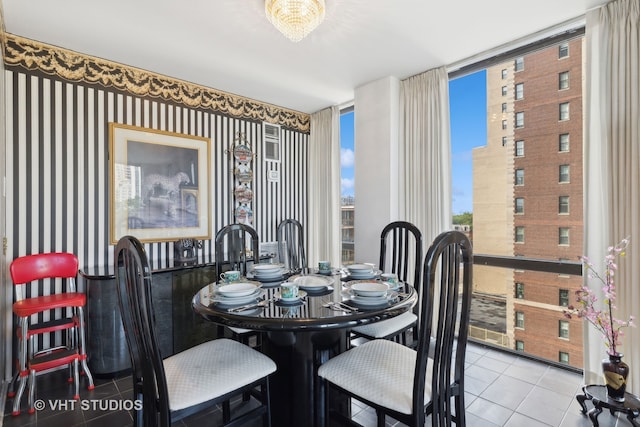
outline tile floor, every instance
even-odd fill
[[[516,354],[507,353],[470,343],[467,350],[466,391],[467,425],[471,427],[543,427],[547,426],[564,427],[586,427],[591,425],[587,417],[581,414],[575,395],[580,392],[582,381],[581,375],[522,357]],[[4,419],[0,419],[0,427],[35,426],[41,427],[72,426],[108,427],[133,425],[129,411],[104,409],[99,406],[131,399],[131,379],[127,377],[113,380],[97,380],[95,391],[81,390],[81,397],[97,407],[56,409],[48,407],[29,416],[24,409],[22,415],[11,417],[11,399],[5,403]],[[57,372],[38,379],[37,398],[66,400],[72,394],[71,386],[64,384],[63,372]],[[177,423],[178,426],[193,426],[208,425],[218,425],[221,417],[220,409],[216,408],[208,412],[194,415]],[[366,426],[375,426],[375,411],[357,402],[353,402],[353,419]],[[615,417],[604,411],[598,418],[601,427],[624,427],[632,425],[624,416]],[[387,426],[403,426],[401,424],[388,419]],[[235,405],[242,405],[241,401],[235,401]]]

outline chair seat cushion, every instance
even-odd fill
[[[416,358],[416,351],[395,342],[386,340],[373,340],[345,352],[329,360],[319,368],[318,375],[330,382],[352,393],[378,405],[406,414],[412,414],[412,403],[413,383]],[[431,400],[431,382],[428,377],[425,386],[425,404]],[[427,374],[432,371],[432,359],[428,360]]]
[[[234,340],[223,338],[204,343],[164,359],[164,366],[169,394],[169,407],[172,412],[202,403],[226,394],[260,379],[276,371],[276,365],[270,358],[255,350]]]
[[[389,319],[360,326],[353,328],[352,331],[365,336],[373,338],[386,338],[404,330],[417,322],[417,316],[412,312],[410,311]]]

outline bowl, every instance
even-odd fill
[[[351,285],[351,289],[353,293],[359,296],[370,297],[381,297],[385,295],[389,289],[389,285],[384,282],[361,282]]]

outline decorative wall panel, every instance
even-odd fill
[[[91,84],[77,72],[70,75],[75,81],[60,78],[53,63],[61,61],[59,53],[48,51],[48,61],[32,52],[16,62],[16,38],[12,36],[6,51],[15,59],[6,61],[7,210],[8,260],[24,254],[47,251],[70,251],[77,254],[83,266],[110,265],[113,260],[113,246],[109,245],[108,215],[109,183],[108,123],[113,122],[191,135],[211,138],[211,198],[212,232],[234,221],[232,213],[233,193],[232,169],[225,151],[232,146],[237,132],[243,132],[256,150],[253,187],[255,192],[254,225],[263,241],[274,241],[277,222],[285,218],[296,218],[305,224],[307,215],[306,186],[308,134],[296,129],[283,127],[283,161],[276,164],[262,161],[262,122],[228,115],[228,111],[213,111],[209,108],[197,108],[148,96],[141,96],[122,91],[112,85]],[[173,241],[146,245],[154,269],[168,266],[173,253]],[[213,241],[205,241],[200,254],[203,262],[212,260]],[[278,168],[280,179],[276,182],[268,181],[266,173],[273,168]],[[80,69],[87,69],[89,65],[71,61]],[[121,70],[111,69],[111,75],[126,74]]]

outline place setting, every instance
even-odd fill
[[[262,288],[262,284],[256,281],[242,280],[231,282],[223,282],[212,288],[209,300],[217,305],[221,307],[235,308],[242,305],[255,303],[264,296],[265,292]]]
[[[353,264],[346,266],[343,272],[346,276],[342,279],[348,281],[352,280],[373,279],[380,276],[382,272],[381,270],[377,270],[373,264],[362,263],[360,264]]]
[[[250,278],[264,283],[275,282],[280,282],[286,278],[287,269],[281,264],[254,264],[247,275]]]
[[[398,292],[392,290],[389,283],[376,280],[355,280],[345,283],[343,292],[343,296],[347,297],[350,303],[359,307],[376,307],[385,306],[398,297]]]

